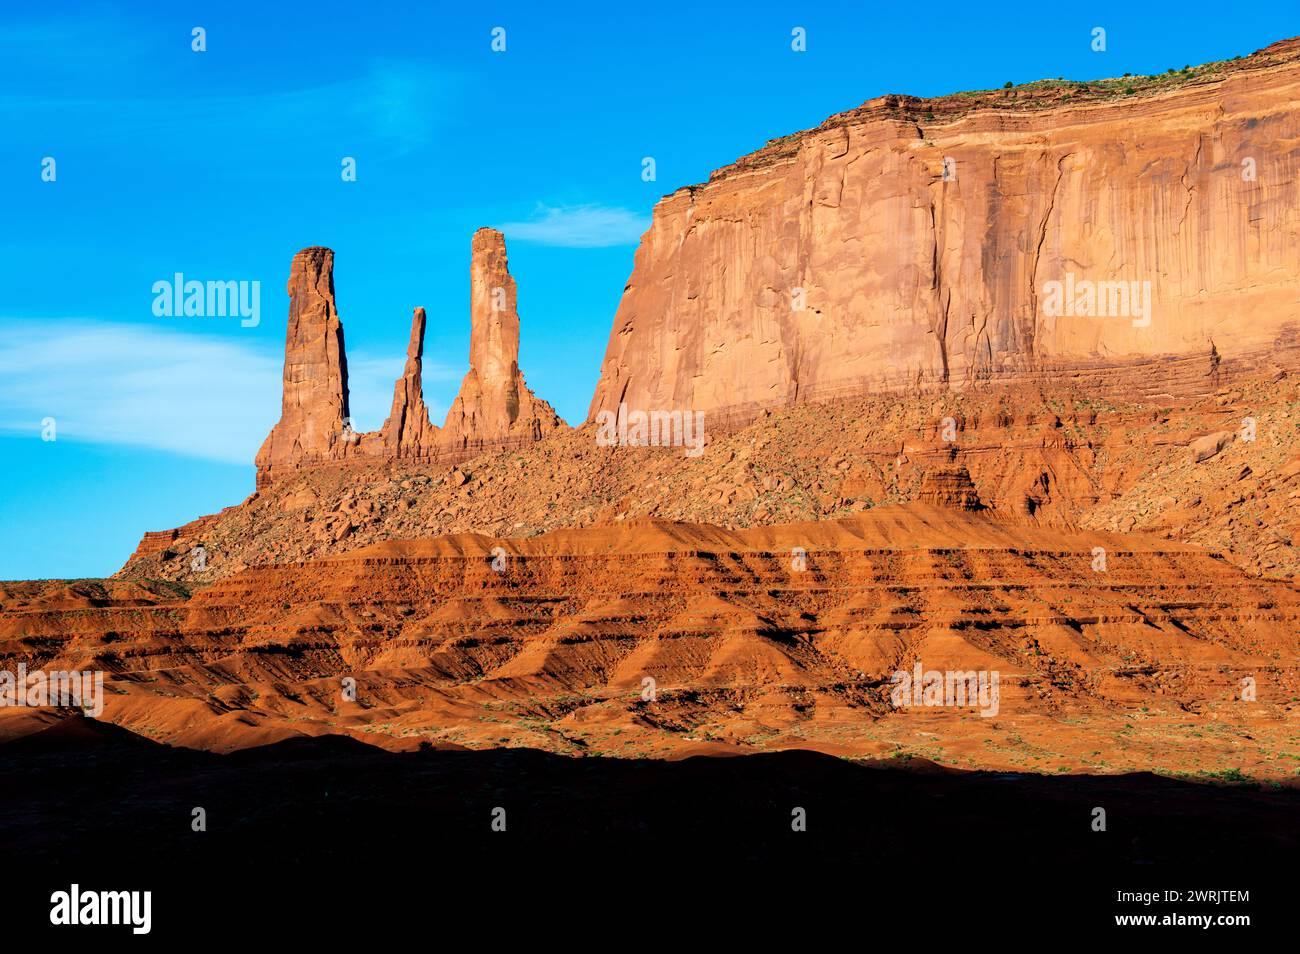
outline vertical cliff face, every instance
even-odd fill
[[[871,391],[931,387],[965,388],[979,381],[1137,366],[1160,356],[1201,356],[1182,372],[1209,381],[1214,346],[1226,360],[1268,355],[1300,316],[1300,43],[1289,40],[1236,63],[1207,67],[1127,94],[1123,86],[1054,83],[932,100],[888,96],[829,120],[816,130],[788,137],[718,172],[704,185],[679,190],[658,204],[616,317],[590,414],[618,408],[691,409],[744,418],[760,407]]]
[[[518,365],[520,324],[516,304],[516,284],[508,272],[504,240],[499,231],[479,229],[472,244],[472,321],[470,367],[442,430],[431,423],[422,392],[422,363],[426,316],[424,308],[415,308],[403,374],[396,383],[390,414],[379,432],[354,433],[349,420],[346,359],[342,325],[336,309],[332,276],[333,252],[325,248],[307,248],[295,255],[288,286],[290,298],[281,419],[270,432],[256,458],[259,487],[295,468],[356,458],[427,458],[454,462],[490,448],[521,446],[565,425],[548,403],[536,397],[527,387]]]
[[[472,245],[471,284],[471,335],[470,366],[444,425],[442,439],[451,445],[468,451],[498,444],[534,440],[563,425],[553,409],[528,389],[518,365],[520,323],[518,314],[516,284],[509,272],[504,237],[499,231],[484,228],[475,233]]]
[[[334,252],[324,247],[305,248],[294,256],[287,288],[290,299],[283,377],[282,417],[267,437],[255,459],[259,474],[283,467],[346,456],[351,438],[344,425],[349,417],[346,358],[342,325],[336,310],[332,272]]]

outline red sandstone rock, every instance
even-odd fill
[[[1214,344],[1170,366],[1233,388],[1203,401],[1104,402],[1072,380],[919,399],[907,396],[783,408],[713,442],[697,460],[642,447],[604,448],[577,430],[437,476],[426,460],[377,463],[364,455],[423,449],[419,365],[424,316],[417,312],[405,371],[383,437],[367,435],[345,468],[313,468],[197,527],[218,558],[204,578],[187,557],[187,528],[147,538],[129,570],[140,582],[0,584],[0,656],[35,664],[112,657],[108,720],[173,744],[228,748],[294,735],[343,732],[400,746],[428,737],[574,751],[577,724],[583,752],[646,756],[691,753],[701,735],[740,748],[826,747],[861,757],[909,749],[926,737],[952,766],[1024,770],[1026,747],[1087,771],[1229,768],[1284,782],[1290,770],[1276,756],[1293,740],[1286,707],[1300,689],[1294,639],[1300,607],[1296,586],[1300,460],[1293,412],[1300,390],[1276,373],[1242,379]],[[1017,112],[994,164],[1014,180],[980,183],[954,245],[936,243],[936,263],[961,253],[983,226],[992,249],[981,271],[1006,287],[958,288],[964,274],[943,281],[943,384],[956,385],[949,372],[1037,374],[1071,333],[1058,324],[1050,336],[1000,309],[1036,271],[1002,261],[1024,256],[1011,230],[1041,196],[1016,178],[1037,146],[1016,137],[1035,124]],[[460,450],[511,435],[533,400],[518,372],[518,318],[500,236],[481,232],[474,242],[474,346],[455,417]],[[804,397],[806,367],[838,368],[884,338],[882,379],[906,365],[908,309],[880,316],[869,294],[824,329],[799,328],[786,340],[794,402]],[[896,710],[885,680],[921,660],[952,670],[1003,672],[1007,722]],[[1115,180],[1057,196],[1086,238],[1095,214],[1125,252],[1123,161]],[[851,275],[858,253],[895,269],[883,240],[829,227],[803,240],[815,277],[848,236],[838,267]],[[992,295],[974,372],[950,353],[950,304]],[[701,214],[682,241],[727,245],[724,261],[753,264],[748,242],[727,242],[743,220]],[[734,171],[764,219],[766,162],[801,162],[797,137]],[[666,393],[686,358],[655,350],[637,355],[639,395]],[[726,302],[733,289],[684,258],[683,314],[702,295]],[[1241,251],[1226,237],[1223,274],[1208,275],[1207,299],[1232,304]],[[286,360],[286,435],[296,440],[317,409],[287,400],[308,383]],[[743,309],[719,317],[740,352],[771,346]],[[371,719],[324,691],[352,672],[362,677]],[[1178,230],[1222,213],[1218,198],[1189,190]],[[1175,135],[1139,107],[1154,128],[1147,189],[1168,181],[1159,151]],[[1278,289],[1296,276],[1294,267],[1259,282],[1262,322],[1269,327]],[[1199,254],[1156,229],[1144,236],[1180,268]],[[843,169],[838,191],[809,190],[813,207],[868,188]],[[1226,448],[1247,408],[1266,438]],[[311,368],[313,327],[294,333],[294,368]],[[648,673],[667,687],[649,718],[637,691]],[[1208,322],[1239,346],[1248,334],[1227,310]],[[1264,672],[1259,701],[1241,706],[1242,677]],[[784,371],[731,364],[761,389]],[[1263,192],[1260,221],[1295,221]],[[1106,125],[1110,106],[1095,104],[1070,121]],[[911,213],[881,196],[886,231]],[[1034,256],[1053,254],[1047,210]],[[485,699],[514,713],[504,720],[481,717]],[[499,288],[503,307],[483,311],[484,292]],[[799,194],[784,207],[817,223]],[[932,104],[947,123],[975,114]],[[706,397],[727,397],[706,374],[698,386]],[[741,392],[756,385],[739,372],[723,383]],[[1102,578],[1094,561],[1098,547],[1112,555]],[[860,163],[906,162],[863,152]],[[1225,107],[1230,132],[1244,106]],[[816,521],[836,509],[858,517]],[[1115,537],[1103,527],[1146,532]]]
[[[924,99],[889,95],[780,140],[718,172],[706,184],[681,188],[657,204],[613,325],[589,419],[624,402],[631,408],[708,411],[713,429],[730,418],[749,419],[763,406],[930,386],[957,390],[991,379],[1090,377],[1112,393],[1116,385],[1149,395],[1173,369],[1153,362],[1164,354],[1192,359],[1177,371],[1210,388],[1220,373],[1218,358],[1272,363],[1276,342],[1294,326],[1300,290],[1300,110],[1300,43],[1292,39],[1235,63],[1200,68],[1187,78],[1038,84],[1022,89]],[[1077,304],[1089,282],[1150,282],[1150,314],[1114,315],[1048,314],[1053,281]],[[1144,370],[1124,377],[1112,371],[1146,362]],[[1129,81],[1143,87],[1126,97]]]
[[[1199,463],[1211,459],[1217,455],[1234,440],[1235,435],[1229,431],[1220,431],[1203,436],[1192,442],[1190,446],[1193,461]]]
[[[470,367],[442,430],[431,423],[422,393],[421,367],[426,316],[424,308],[415,309],[403,376],[396,382],[391,413],[379,432],[354,433],[348,419],[347,369],[342,326],[335,306],[332,276],[333,252],[325,248],[307,248],[295,255],[288,286],[291,301],[286,343],[282,416],[256,456],[259,488],[302,466],[367,458],[421,458],[457,462],[485,450],[523,446],[566,426],[550,405],[530,392],[518,367],[519,331],[515,283],[508,271],[503,235],[493,230],[480,229],[474,237],[471,276],[473,293]]]
[[[1300,595],[1288,582],[1255,579],[1201,549],[1152,536],[1048,529],[920,503],[881,507],[847,519],[733,530],[629,515],[608,525],[518,538],[475,533],[356,545],[366,528],[342,518],[330,532],[335,552],[329,559],[241,569],[191,595],[147,581],[136,584],[0,583],[0,669],[70,666],[71,660],[109,657],[103,720],[172,745],[230,750],[296,734],[345,734],[395,746],[438,737],[481,747],[526,746],[573,754],[578,731],[584,752],[661,758],[689,754],[699,734],[729,739],[734,751],[823,746],[861,757],[915,745],[920,729],[952,767],[1022,771],[1027,746],[1079,771],[1218,769],[1238,766],[1252,777],[1287,782],[1295,771],[1278,753],[1294,750],[1290,701],[1300,690],[1295,641]],[[999,719],[949,711],[900,710],[890,701],[891,675],[923,663],[926,669],[1000,672]],[[1242,678],[1268,674],[1257,704],[1237,701]],[[364,706],[342,701],[333,687],[355,676]],[[663,688],[650,707],[639,693],[648,675]],[[1102,583],[1092,563],[1098,546],[1112,555]]]
[[[283,381],[282,415],[255,457],[260,479],[278,469],[345,456],[353,436],[344,429],[349,416],[346,359],[342,325],[336,311],[332,273],[333,253],[331,249],[314,247],[302,250],[294,257],[287,289],[290,299]]]
[[[943,469],[927,470],[923,475],[920,489],[917,495],[917,500],[924,503],[970,511],[983,510],[983,505],[966,467],[956,467]]]
[[[463,451],[477,451],[488,447],[530,442],[540,439],[544,434],[565,426],[551,406],[530,391],[518,366],[519,336],[516,283],[509,273],[504,238],[500,231],[484,228],[475,233],[472,245],[471,282],[471,313],[472,321],[470,367],[447,417],[441,438],[445,445]]]
[[[413,457],[428,456],[434,452],[438,437],[438,428],[431,423],[422,392],[422,358],[426,319],[425,308],[415,308],[411,333],[403,375],[396,383],[392,409],[380,432],[384,454],[393,457]]]

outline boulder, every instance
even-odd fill
[[[1192,458],[1195,463],[1200,463],[1213,458],[1234,441],[1235,436],[1233,432],[1224,430],[1208,434],[1191,442],[1190,447]]]

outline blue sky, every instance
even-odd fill
[[[658,198],[777,138],[883,93],[940,94],[1058,76],[1074,79],[1151,72],[1243,54],[1300,31],[1293,5],[1177,4],[1177,15],[1142,4],[1039,5],[1030,16],[996,14],[981,6],[775,3],[715,4],[637,4],[257,3],[216,3],[5,5],[0,17],[0,293],[0,579],[106,575],[119,567],[144,530],[168,528],[242,499],[253,489],[252,456],[278,415],[288,264],[298,248],[324,244],[336,250],[336,295],[347,335],[354,421],[359,429],[376,428],[386,414],[416,304],[428,308],[425,390],[439,424],[467,365],[469,237],[481,225],[504,228],[519,292],[522,366],[531,386],[573,424],[584,417],[637,241]],[[197,279],[261,281],[261,323],[244,329],[237,318],[155,317],[151,287],[178,272]],[[1108,30],[1105,54],[1089,47],[1094,26]],[[796,25],[807,30],[807,52],[789,48]],[[357,182],[339,176],[344,156],[357,160]],[[206,53],[190,49],[195,26],[206,29]],[[657,182],[640,178],[645,156],[656,159]],[[55,158],[56,181],[41,181],[43,157]],[[506,29],[506,52],[490,50],[496,26]],[[57,440],[40,439],[45,417],[56,419]]]

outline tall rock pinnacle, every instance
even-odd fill
[[[504,236],[498,231],[482,227],[473,236],[471,271],[471,332],[470,369],[450,410],[440,439],[458,450],[469,451],[539,439],[546,432],[564,426],[551,406],[538,398],[528,389],[518,365],[520,323],[517,309],[515,280],[509,275]]]
[[[396,382],[390,413],[379,432],[355,433],[350,422],[343,330],[335,305],[332,275],[333,251],[315,246],[295,254],[288,285],[290,307],[286,341],[281,419],[270,432],[256,458],[258,487],[264,487],[298,467],[363,458],[416,458],[456,463],[481,452],[518,447],[566,426],[549,404],[535,396],[527,387],[518,366],[520,328],[514,281],[508,272],[503,235],[491,229],[481,229],[474,235],[472,257],[472,320],[470,366],[442,430],[431,423],[422,392],[422,357],[427,318],[424,308],[415,308],[403,374]]]
[[[385,455],[397,457],[415,457],[432,455],[438,436],[438,428],[431,423],[422,392],[422,359],[426,320],[425,308],[415,308],[403,376],[396,381],[391,411],[381,430],[381,439]]]
[[[311,247],[298,252],[293,259],[287,289],[290,299],[283,378],[282,416],[266,439],[256,457],[259,478],[278,468],[346,456],[352,437],[344,426],[349,417],[346,359],[342,326],[336,311],[332,273],[333,253],[329,248]]]

